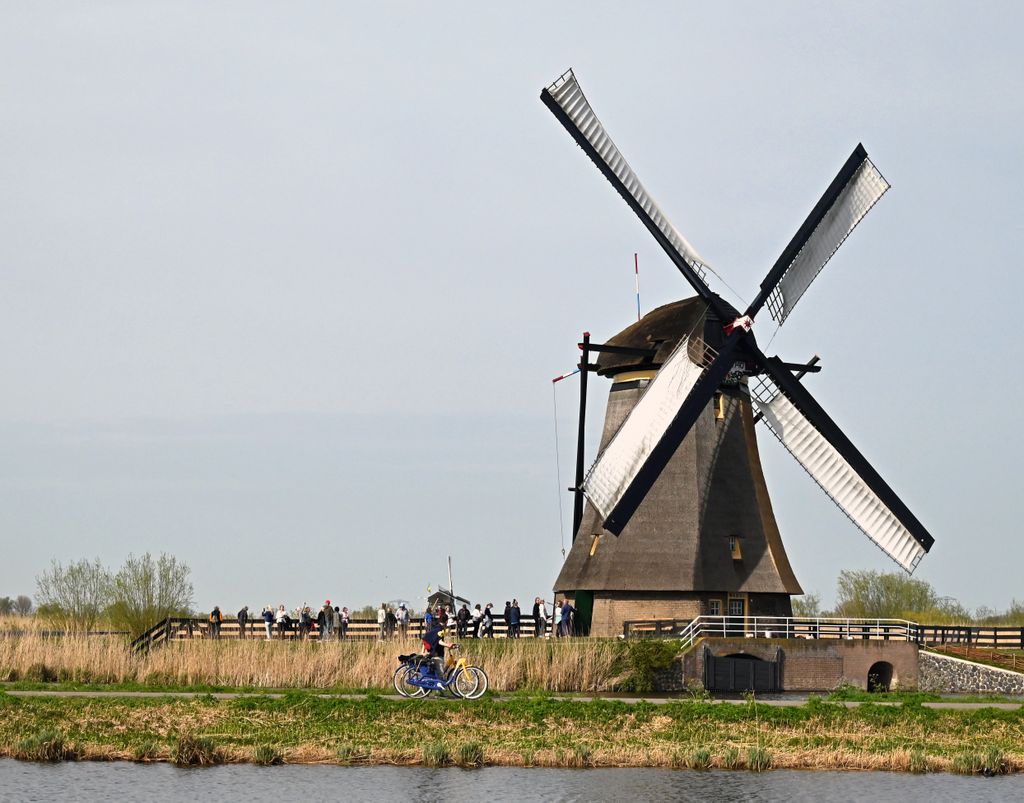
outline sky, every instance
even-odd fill
[[[0,499],[0,596],[35,592],[35,578],[52,561],[96,557],[116,568],[129,553],[169,552],[191,565],[198,609],[337,601],[354,607],[400,597],[416,602],[446,580],[451,554],[456,592],[480,602],[549,595],[569,539],[578,384],[550,380],[575,365],[582,330],[603,341],[634,320],[633,253],[638,253],[644,311],[692,293],[656,243],[538,99],[540,90],[571,66],[605,126],[670,218],[725,280],[711,285],[739,307],[756,286],[858,141],[893,186],[821,274],[766,351],[795,362],[819,353],[823,367],[806,385],[937,539],[915,575],[969,606],[1005,607],[1024,596],[1018,507],[1020,300],[1024,169],[1024,57],[1017,41],[1024,13],[1015,3],[611,3],[421,4],[126,2],[54,3],[4,1],[0,37]],[[831,603],[838,571],[898,568],[842,516],[766,430],[758,428],[763,464],[786,549],[802,586]],[[608,383],[591,381],[588,462],[594,459]],[[765,349],[775,326],[765,314],[754,328]]]

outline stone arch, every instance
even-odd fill
[[[868,691],[888,692],[896,679],[893,665],[887,661],[878,661],[871,665],[867,674],[866,687]]]

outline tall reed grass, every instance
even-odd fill
[[[146,686],[216,686],[266,688],[334,688],[357,689],[390,687],[398,653],[414,651],[420,645],[418,641],[318,643],[252,640],[174,641],[142,655],[134,655],[120,637],[74,636],[52,637],[32,632],[15,635],[0,633],[0,681],[58,681],[84,683],[136,683]],[[530,690],[555,692],[615,690],[623,681],[623,645],[609,641],[565,639],[556,641],[507,640],[463,642],[464,652],[470,663],[482,666],[489,675],[491,688],[500,691]]]

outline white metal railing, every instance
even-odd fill
[[[917,623],[902,619],[880,619],[820,617],[736,616],[715,616],[705,615],[696,618],[670,635],[680,639],[685,649],[701,638],[782,638],[920,641],[920,627]],[[658,620],[627,622],[626,637],[660,634],[668,635],[664,623]]]

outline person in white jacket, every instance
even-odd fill
[[[387,609],[386,604],[382,602],[377,612],[377,620],[379,631],[379,638],[383,641],[387,637],[386,629]]]

